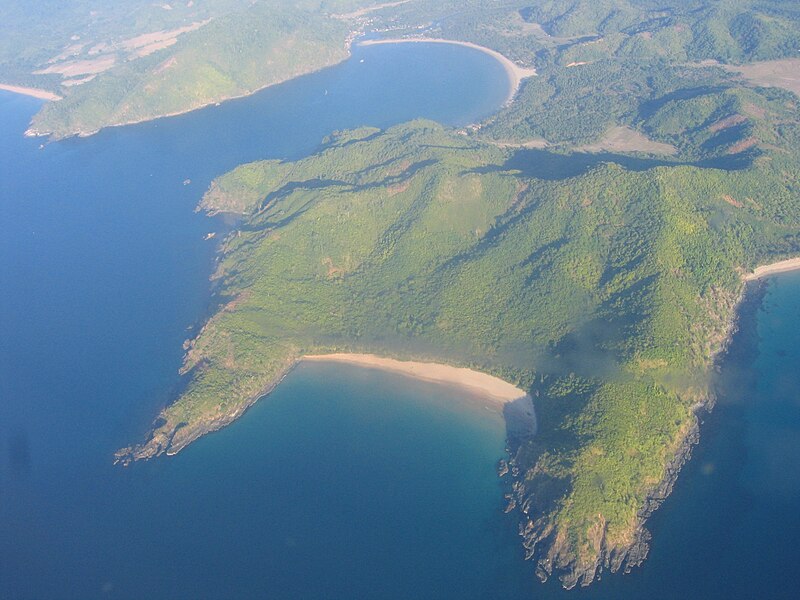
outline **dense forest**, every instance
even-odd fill
[[[36,12],[0,6],[0,80],[58,91],[66,99],[46,105],[33,121],[33,132],[60,137],[183,111],[255,90],[343,60],[353,38],[361,34],[441,38],[477,42],[539,72],[524,82],[514,101],[485,122],[456,131],[422,120],[383,131],[368,129],[334,133],[311,157],[289,162],[263,161],[241,166],[215,180],[200,206],[209,213],[234,213],[241,224],[222,242],[215,282],[220,308],[187,346],[184,392],[158,416],[151,438],[118,454],[122,461],[176,452],[203,434],[225,426],[273,387],[303,354],[354,351],[464,365],[498,375],[532,392],[540,425],[537,436],[512,440],[510,505],[519,519],[522,542],[540,577],[559,576],[566,587],[590,583],[600,571],[631,568],[646,556],[645,519],[667,493],[697,434],[698,413],[714,396],[710,373],[733,328],[744,275],[758,265],[800,253],[800,56],[800,6],[788,0],[600,0],[495,2],[414,0],[390,4],[352,0],[301,2],[212,0],[173,7],[85,0],[71,3],[38,3]],[[106,57],[110,66],[78,83],[49,67]],[[190,26],[160,48],[131,45],[131,38]]]
[[[799,135],[790,94],[771,90],[728,89],[680,100],[687,108],[664,104],[649,117],[654,130],[664,131],[674,110],[697,115],[679,122],[694,133],[686,148],[670,159],[504,148],[425,121],[381,131],[366,129],[335,134],[316,155],[294,162],[267,161],[244,165],[216,180],[202,202],[205,211],[239,213],[243,224],[225,241],[217,275],[221,307],[189,345],[184,368],[191,382],[179,400],[164,411],[151,441],[120,453],[123,460],[177,451],[198,436],[226,424],[278,382],[299,357],[309,353],[354,351],[455,363],[493,373],[533,391],[541,431],[534,439],[516,440],[514,464],[519,474],[512,496],[523,517],[524,542],[544,572],[557,571],[567,586],[592,581],[598,568],[618,568],[639,562],[646,535],[641,527],[643,506],[671,475],[676,457],[682,459],[697,427],[696,411],[710,399],[709,373],[730,332],[745,273],[761,263],[798,252],[800,213],[796,200],[800,184],[796,148]],[[757,145],[731,155],[730,142],[738,135],[764,135]],[[743,129],[739,111],[745,103],[761,116]],[[738,132],[709,145],[725,129]]]
[[[469,41],[497,50],[521,65],[535,66],[541,75],[524,86],[518,101],[487,125],[490,136],[507,141],[540,138],[552,142],[586,143],[598,140],[612,124],[637,122],[636,101],[644,95],[663,96],[666,86],[681,89],[706,79],[704,69],[688,72],[701,61],[718,61],[714,78],[725,76],[724,66],[796,56],[800,46],[797,8],[793,2],[760,0],[708,2],[697,0],[666,5],[648,0],[489,3],[419,0],[385,3],[356,0],[285,2],[278,0],[207,0],[171,6],[136,1],[122,4],[98,0],[63,3],[38,3],[30,10],[9,2],[0,7],[0,82],[45,88],[66,97],[62,102],[47,104],[32,122],[31,133],[58,137],[92,133],[105,126],[139,121],[182,112],[245,94],[345,60],[350,42],[361,35],[423,36]]]

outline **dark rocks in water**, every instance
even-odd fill
[[[509,467],[507,461],[503,459],[501,459],[498,464],[497,470],[498,472],[498,476],[501,477],[505,476],[509,471]]]
[[[526,485],[517,480],[512,487],[518,505],[525,516],[520,524],[519,532],[525,549],[525,559],[536,562],[535,573],[543,583],[553,575],[557,575],[564,588],[571,589],[578,585],[588,586],[605,571],[613,573],[620,571],[627,573],[644,562],[648,554],[651,534],[645,527],[646,521],[670,494],[681,469],[690,458],[692,449],[699,439],[699,423],[697,420],[665,471],[665,476],[659,485],[652,491],[638,515],[639,525],[634,534],[633,542],[623,550],[607,548],[605,527],[597,530],[594,542],[599,549],[594,562],[582,564],[568,551],[563,547],[564,540],[559,538],[554,524],[546,511],[536,510],[532,507],[540,505],[541,499],[537,502],[536,494],[543,491],[541,485]],[[529,513],[541,514],[545,514],[536,518],[527,517]]]

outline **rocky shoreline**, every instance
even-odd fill
[[[671,460],[666,466],[664,478],[647,496],[637,515],[637,525],[630,544],[622,550],[607,548],[604,529],[600,534],[600,550],[595,561],[589,564],[580,564],[577,558],[562,550],[562,542],[548,514],[535,519],[529,516],[538,490],[523,480],[528,469],[519,464],[514,448],[508,447],[509,459],[500,461],[497,474],[502,477],[510,474],[510,490],[506,495],[506,514],[519,510],[519,532],[525,552],[525,559],[535,561],[535,575],[543,582],[556,575],[565,589],[572,589],[577,586],[588,586],[606,572],[614,573],[618,572],[629,573],[634,568],[642,565],[649,553],[649,543],[652,537],[646,526],[648,520],[670,495],[684,465],[690,460],[694,446],[699,443],[702,415],[711,411],[717,399],[714,377],[726,355],[744,317],[748,317],[761,305],[766,288],[764,279],[746,279],[727,325],[727,334],[711,360],[709,394],[693,407],[694,417]]]
[[[525,559],[536,561],[535,574],[543,583],[556,574],[565,589],[572,589],[578,585],[588,586],[604,572],[616,573],[620,571],[627,573],[644,562],[649,552],[649,542],[652,536],[646,526],[646,521],[670,494],[682,468],[691,457],[692,448],[699,442],[699,420],[696,419],[667,468],[665,478],[648,496],[638,515],[638,525],[633,535],[633,542],[622,551],[607,548],[604,530],[600,542],[601,549],[593,563],[581,565],[576,557],[564,558],[570,554],[562,551],[561,542],[553,525],[547,516],[534,520],[527,516],[532,496],[536,492],[527,488],[522,481],[516,479],[512,487],[513,492],[508,496],[509,504],[505,512],[511,512],[517,505],[524,516],[519,526],[519,531],[526,554]]]
[[[623,548],[607,546],[605,528],[598,532],[596,542],[600,550],[592,562],[582,563],[579,558],[567,550],[549,514],[536,517],[534,508],[538,491],[537,482],[526,482],[527,466],[519,464],[516,451],[524,439],[509,439],[507,449],[509,458],[498,463],[498,475],[508,480],[505,513],[517,513],[519,520],[519,532],[526,559],[534,562],[536,576],[544,582],[555,575],[566,589],[589,585],[605,572],[620,572],[627,573],[644,562],[648,555],[651,536],[646,522],[671,493],[683,466],[690,460],[693,448],[699,441],[702,413],[712,410],[716,397],[713,387],[713,375],[726,355],[731,342],[738,330],[741,317],[760,306],[766,286],[764,280],[752,280],[744,283],[726,326],[727,332],[711,362],[709,392],[703,400],[694,406],[694,419],[688,424],[680,442],[665,470],[664,478],[647,496],[637,515],[637,525],[631,536],[632,542]],[[115,464],[126,466],[137,460],[147,460],[163,454],[175,455],[198,438],[221,429],[240,417],[259,399],[273,391],[301,360],[299,356],[287,363],[284,369],[262,390],[246,402],[234,407],[229,411],[192,424],[164,422],[164,412],[155,423],[151,437],[141,445],[121,449],[115,455]]]
[[[169,422],[165,420],[163,411],[153,423],[148,439],[142,444],[123,448],[117,451],[114,456],[114,464],[129,466],[132,462],[154,458],[163,454],[174,456],[192,443],[205,435],[221,430],[239,418],[261,398],[271,393],[296,366],[299,361],[293,361],[260,392],[252,397],[246,402],[235,406],[229,411],[191,424],[185,423],[176,423],[165,429]]]

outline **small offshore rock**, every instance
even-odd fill
[[[499,477],[503,477],[505,475],[509,472],[509,469],[507,461],[503,459],[500,459],[498,465],[497,469]]]

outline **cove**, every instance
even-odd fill
[[[302,156],[333,130],[361,125],[383,126],[421,116],[461,125],[491,113],[506,97],[505,74],[490,58],[463,48],[409,44],[359,49],[350,62],[242,100],[177,117],[44,146],[21,137],[37,101],[0,94],[0,200],[4,224],[0,252],[0,598],[279,597],[334,598],[693,598],[794,597],[794,545],[798,534],[796,448],[800,424],[796,376],[800,279],[795,273],[779,276],[744,309],[742,327],[720,369],[720,400],[703,425],[701,441],[668,500],[649,522],[654,535],[649,561],[630,575],[609,577],[587,589],[564,593],[554,581],[539,586],[521,555],[513,518],[502,515],[502,486],[494,471],[505,441],[501,420],[478,405],[465,411],[453,389],[416,382],[395,375],[322,364],[300,367],[272,395],[227,429],[199,441],[178,456],[121,469],[111,466],[113,450],[144,435],[157,408],[176,396],[182,343],[209,312],[214,246],[202,237],[220,225],[192,212],[212,177],[248,160]]]
[[[478,569],[486,555],[518,554],[513,527],[497,528],[490,521],[502,518],[502,491],[494,467],[503,453],[504,431],[496,421],[472,423],[462,410],[436,419],[416,405],[419,393],[435,397],[452,393],[432,385],[407,392],[397,385],[392,403],[390,384],[341,374],[348,386],[331,399],[324,381],[298,372],[276,396],[229,431],[208,438],[182,456],[123,469],[111,465],[115,449],[144,435],[159,407],[176,396],[183,342],[209,313],[215,246],[202,238],[222,225],[192,212],[212,178],[249,159],[302,157],[334,130],[366,125],[384,127],[421,116],[460,126],[490,115],[505,99],[508,86],[504,69],[489,56],[470,49],[422,44],[355,49],[352,60],[250,97],[176,117],[44,145],[21,136],[39,101],[6,93],[0,95],[0,204],[4,224],[0,250],[0,598],[196,597],[302,592],[309,597],[341,597],[370,590],[392,594],[447,587],[459,580],[463,564],[476,574],[462,585],[486,585]],[[370,422],[352,421],[363,401],[385,386],[385,422],[404,421],[396,436],[376,435]],[[334,447],[354,440],[364,449],[355,454]],[[393,469],[404,454],[409,456],[405,475]],[[464,452],[434,454],[453,443]],[[319,420],[327,401],[336,411]],[[453,527],[463,521],[475,524],[465,529]],[[442,528],[431,527],[443,513]]]

